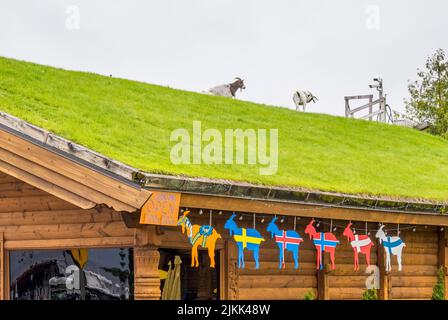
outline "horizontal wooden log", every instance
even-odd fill
[[[0,198],[0,213],[5,212],[32,211],[47,210],[79,209],[79,208],[71,204],[52,195],[47,196],[31,197],[5,198]]]
[[[330,287],[329,290],[329,295],[331,300],[358,300],[362,299],[362,296],[366,289],[367,288],[361,288],[357,287],[351,288],[334,288]]]
[[[421,287],[417,288],[405,287],[392,287],[391,296],[392,299],[431,299],[433,288],[431,287]]]
[[[303,275],[317,275],[316,264],[314,263],[299,263],[299,268],[294,270],[294,264],[290,262],[286,262],[284,269],[278,269],[278,262],[260,262],[259,269],[255,269],[255,263],[251,260],[245,260],[245,268],[239,270],[239,275],[261,275],[259,274],[268,275],[286,275],[290,274]]]
[[[405,252],[406,247],[403,251],[402,261],[403,265],[409,264],[416,265],[432,265],[437,266],[438,260],[438,256],[435,254],[409,254]],[[392,263],[396,264],[396,257],[393,257],[392,259],[391,257]]]
[[[17,240],[5,241],[5,249],[10,250],[26,250],[49,249],[85,248],[95,248],[118,247],[132,247],[134,244],[134,236],[130,237],[113,237],[91,238],[56,239],[50,240]]]
[[[414,275],[423,276],[435,276],[437,273],[438,268],[434,265],[403,265],[402,271],[398,271],[398,268],[396,264],[392,265],[392,269],[391,273],[392,277],[397,276],[416,276]]]
[[[365,272],[367,265],[363,262],[365,261],[361,259],[359,266],[359,270],[357,271],[354,270],[354,264],[352,263],[346,263],[344,264],[340,263],[336,263],[336,269],[331,271],[330,276],[368,276]]]
[[[305,276],[299,275],[277,275],[279,276],[272,275],[268,276],[264,275],[241,275],[239,279],[239,284],[240,288],[311,288],[315,288],[317,285],[317,278],[312,275]]]
[[[367,278],[369,275],[368,274],[356,276],[333,276],[331,273],[329,276],[329,284],[330,288],[366,288],[366,282]]]
[[[239,288],[239,299],[246,300],[303,300],[305,296],[309,291],[313,291],[315,298],[317,295],[317,291],[313,288],[250,288]]]
[[[4,237],[6,241],[11,240],[18,240],[61,239],[83,237],[87,238],[108,237],[129,236],[133,236],[133,230],[126,227],[123,222],[116,221],[114,222],[97,223],[75,224],[38,225],[6,226],[0,226],[0,232],[4,232]]]
[[[434,287],[437,281],[437,277],[435,276],[402,276],[394,275],[391,279],[393,288],[398,287]]]
[[[68,210],[33,211],[19,212],[4,212],[0,213],[0,226],[9,226],[32,225],[64,224],[87,223],[117,221],[122,221],[122,217],[120,213],[103,209],[100,213],[93,209],[89,210],[72,209]]]

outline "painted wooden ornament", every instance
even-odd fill
[[[208,254],[210,258],[210,267],[215,268],[215,245],[217,240],[221,238],[221,235],[217,232],[213,226],[209,225],[192,225],[190,221],[187,216],[191,212],[187,210],[183,214],[178,220],[177,225],[182,227],[182,233],[186,233],[184,232],[187,231],[188,238],[192,246],[191,253],[191,267],[199,267],[198,254],[198,247],[201,246],[208,249]]]
[[[366,259],[367,266],[370,266],[370,252],[371,248],[374,244],[368,235],[355,235],[351,229],[352,223],[350,222],[346,227],[343,232],[343,236],[346,236],[351,245],[353,249],[354,255],[354,270],[357,271],[359,270],[359,254],[361,253],[365,255]]]
[[[238,268],[245,268],[244,257],[244,249],[249,249],[247,250],[253,251],[253,255],[255,262],[255,268],[258,269],[259,267],[259,248],[261,243],[264,239],[258,231],[254,229],[239,228],[234,220],[237,214],[233,214],[225,223],[224,228],[229,230],[230,236],[232,236],[237,244],[238,250]]]
[[[275,238],[275,240],[279,248],[279,269],[285,268],[285,249],[292,252],[294,261],[294,267],[296,270],[299,266],[299,249],[300,243],[304,241],[301,236],[297,232],[293,230],[280,230],[276,224],[277,217],[274,217],[268,225],[266,230],[271,233],[271,238]]]
[[[331,265],[331,269],[334,270],[335,268],[335,252],[336,246],[340,243],[333,233],[329,232],[324,233],[322,232],[317,232],[313,225],[315,221],[312,219],[305,229],[305,233],[309,235],[310,239],[314,241],[313,242],[316,248],[317,252],[317,269],[322,271],[323,267],[323,252],[328,252],[330,255]]]
[[[402,271],[402,249],[406,246],[399,236],[387,236],[383,229],[385,225],[382,225],[377,232],[375,236],[383,245],[386,253],[386,271],[391,271],[391,255],[396,255],[398,264],[398,271]]]

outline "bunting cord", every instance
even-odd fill
[[[330,226],[330,232],[334,231],[333,228],[345,230],[346,225],[342,225],[334,224],[331,218],[329,223],[319,219],[314,219],[316,226],[321,224],[325,226]],[[397,235],[399,235],[401,230],[411,230],[416,231],[417,225],[411,225],[407,227],[401,227],[398,223],[396,228],[388,228],[384,230],[390,232],[397,232]],[[242,213],[232,212],[235,214],[239,215],[240,220],[244,220],[245,217],[251,217],[252,215],[253,220],[253,224],[254,230],[256,225],[256,213]],[[380,229],[369,229],[367,220],[365,223],[365,235],[372,232],[376,232]],[[293,219],[294,227],[294,232],[297,227],[296,222],[297,224],[297,219],[304,218],[304,217],[295,216],[291,216],[294,220]],[[279,221],[283,224],[287,220],[289,216],[282,216],[283,221]],[[212,210],[210,210],[210,225],[212,225]],[[261,220],[264,221],[265,219],[264,215],[265,214],[261,215]],[[352,230],[356,233],[356,228],[352,226]],[[274,217],[278,217],[278,214],[275,214]],[[378,223],[379,225],[383,225],[382,223]],[[350,224],[353,221],[349,220]],[[181,209],[181,213],[182,211],[185,209]]]

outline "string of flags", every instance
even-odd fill
[[[370,266],[371,247],[376,246],[370,237],[371,232],[375,232],[375,237],[384,248],[386,255],[386,271],[391,271],[391,256],[397,256],[398,270],[402,271],[402,249],[407,246],[400,237],[400,230],[409,230],[416,231],[416,226],[408,226],[401,229],[399,223],[396,229],[389,229],[390,233],[396,231],[396,236],[389,235],[384,229],[386,225],[379,223],[378,229],[369,229],[367,221],[365,223],[364,234],[357,234],[351,221],[345,226],[335,225],[330,218],[330,223],[312,218],[305,228],[304,232],[312,242],[316,250],[316,269],[323,270],[323,255],[328,252],[332,271],[336,268],[335,259],[335,253],[341,241],[332,233],[339,229],[343,230],[342,236],[346,237],[352,247],[354,255],[354,270],[359,270],[359,255],[364,255],[368,266]],[[263,242],[267,241],[255,227],[258,220],[262,225],[265,221],[265,217],[261,215],[261,219],[257,219],[256,214],[247,214],[243,213],[238,215],[234,212],[225,222],[224,227],[235,242],[238,249],[238,268],[245,268],[244,254],[245,250],[251,251],[255,264],[255,268],[259,269],[259,254],[260,246]],[[181,210],[182,214],[179,219],[177,225],[182,227],[182,233],[186,233],[192,248],[192,267],[198,267],[198,246],[208,249],[210,260],[210,267],[215,267],[214,253],[216,241],[222,237],[213,226],[213,211],[209,210],[209,225],[193,225],[187,216],[190,210]],[[296,230],[297,222],[301,217],[293,217],[293,229],[287,230],[280,228],[278,224],[285,222],[285,215],[278,218],[276,214],[268,223],[266,229],[273,241],[277,244],[279,251],[278,269],[285,268],[285,257],[288,252],[292,253],[295,269],[299,269],[299,249],[304,240]],[[243,228],[238,225],[247,216],[252,217],[252,228]],[[328,232],[318,232],[319,225],[328,226]],[[198,214],[203,215],[205,210],[200,209]],[[222,211],[218,211],[218,215],[223,215]]]

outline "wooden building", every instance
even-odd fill
[[[135,299],[159,299],[161,295],[160,268],[170,256],[179,255],[184,261],[182,268],[184,298],[205,299],[301,299],[310,291],[319,299],[360,299],[366,287],[365,260],[361,257],[361,270],[353,271],[353,250],[343,236],[341,227],[351,221],[359,233],[378,228],[379,222],[393,229],[401,228],[401,236],[406,244],[403,255],[403,271],[398,271],[394,257],[392,272],[385,272],[385,251],[377,242],[372,250],[372,264],[379,266],[380,286],[379,294],[381,299],[430,299],[437,280],[437,272],[441,266],[445,273],[448,262],[447,230],[448,216],[444,214],[445,207],[428,202],[401,202],[378,198],[364,198],[346,195],[303,191],[295,189],[266,187],[222,181],[147,174],[101,155],[35,126],[3,113],[0,121],[0,299],[45,298],[50,296],[38,296],[21,288],[22,284],[33,280],[17,266],[37,252],[44,250],[98,249],[115,248],[132,248],[132,255],[127,276],[132,277],[129,286]],[[190,220],[197,224],[208,224],[211,213],[214,227],[223,237],[216,242],[217,266],[211,270],[205,251],[200,253],[201,264],[199,268],[189,267],[189,242],[178,226],[140,225],[141,209],[154,194],[163,192],[180,194],[179,208],[189,208]],[[265,238],[260,251],[260,268],[255,270],[252,256],[246,255],[246,268],[238,269],[236,245],[223,225],[233,211],[239,214],[238,224],[250,228],[255,224]],[[282,216],[284,229],[295,228],[305,238],[299,252],[300,268],[294,269],[291,257],[287,255],[285,269],[278,269],[278,247],[266,231],[267,222],[275,215]],[[316,270],[316,251],[303,230],[312,217],[322,222],[320,231],[329,231],[329,224],[341,243],[336,252],[336,269],[332,271],[327,266],[322,270]],[[34,273],[36,278],[42,268],[57,263],[50,259],[44,263],[31,263],[27,272]],[[58,282],[57,276],[52,276],[53,282]]]

